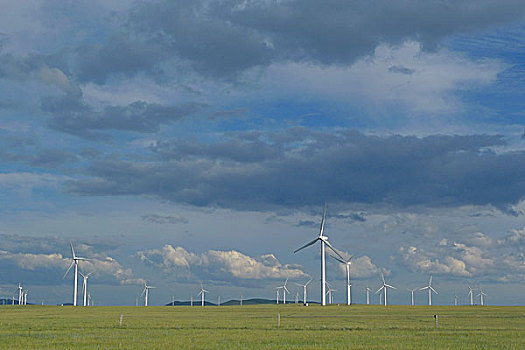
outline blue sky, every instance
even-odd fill
[[[80,268],[93,274],[90,287],[97,304],[134,304],[145,280],[158,287],[151,293],[150,302],[158,305],[195,296],[202,280],[211,300],[244,297],[274,297],[274,289],[287,278],[299,283],[319,278],[319,252],[313,247],[293,255],[293,251],[317,235],[323,204],[328,204],[326,235],[344,254],[357,254],[353,267],[355,302],[365,302],[365,287],[379,288],[381,271],[397,289],[388,296],[392,303],[409,303],[409,293],[403,290],[425,285],[432,273],[438,294],[433,302],[450,305],[456,292],[461,303],[467,303],[467,284],[484,288],[487,304],[524,304],[525,254],[525,129],[524,106],[525,3],[515,0],[491,1],[296,1],[46,1],[3,1],[0,16],[0,235],[0,296],[12,296],[19,281],[30,290],[29,299],[35,302],[60,303],[71,300],[71,276],[61,279],[69,263],[69,241],[74,243],[79,254],[91,259]],[[344,267],[334,261],[328,264],[328,278],[337,287],[336,302],[344,302]],[[319,282],[310,289],[310,297],[318,299]],[[426,295],[419,293],[415,301],[423,304]]]

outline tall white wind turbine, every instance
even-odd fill
[[[476,289],[471,288],[469,284],[468,286],[469,290],[468,294],[470,297],[470,305],[473,306],[474,304],[474,300],[473,297],[474,299],[473,291]]]
[[[79,274],[83,277],[83,283],[82,287],[83,293],[83,306],[88,306],[88,290],[87,285],[89,276],[94,272],[91,272],[85,275],[80,272],[79,270]]]
[[[18,296],[18,305],[22,305],[23,292],[23,288],[19,282],[17,290],[18,289],[19,298]]]
[[[328,237],[323,235],[324,233],[324,227],[326,212],[326,202],[321,222],[319,235],[316,239],[295,250],[294,253],[296,253],[301,250],[316,243],[317,241],[321,241],[321,302],[324,307],[326,304],[326,258],[325,254],[326,250],[325,246],[327,246],[339,257],[344,260],[344,259],[335,249],[328,241]]]
[[[411,289],[407,288],[407,289],[411,294],[411,306],[414,306],[415,305],[414,300],[414,293],[418,288]]]
[[[64,275],[63,278],[64,279],[70,270],[73,266],[75,267],[74,272],[74,285],[73,302],[73,306],[77,306],[78,283],[78,262],[83,260],[87,260],[87,259],[80,257],[76,256],[75,253],[72,243],[70,243],[71,247],[72,255],[72,261],[70,265]]]
[[[148,306],[149,290],[150,289],[157,288],[153,286],[148,286],[147,283],[145,283],[143,291],[141,294],[141,296],[144,295],[145,297],[145,306]]]
[[[370,293],[371,289],[367,286],[366,289],[366,304],[369,305],[370,303]]]
[[[307,301],[307,288],[308,284],[313,280],[311,279],[303,285],[302,284],[294,283],[297,285],[303,287],[303,304],[306,305]]]
[[[420,290],[428,290],[428,305],[431,306],[432,304],[432,293],[433,291],[436,295],[437,294],[439,293],[433,288],[431,284],[432,284],[432,276],[430,276],[429,283],[427,286],[420,288]]]
[[[286,286],[288,279],[289,278],[287,278],[282,286],[277,287],[277,292],[278,294],[280,289],[281,290],[283,291],[283,304],[286,304],[286,293],[289,293],[289,291]]]
[[[332,255],[331,254],[332,258],[333,258],[340,262],[340,263],[345,264],[346,269],[347,285],[347,305],[351,305],[352,302],[351,297],[351,286],[352,286],[350,282],[350,272],[352,261],[353,256],[349,256],[351,257],[347,260],[344,260],[339,258]]]
[[[202,283],[201,284],[201,288],[200,292],[196,295],[201,295],[201,306],[205,306],[205,293],[209,292],[208,291],[204,289]]]
[[[386,283],[383,273],[382,272],[381,276],[383,284],[382,285],[378,290],[376,293],[377,294],[381,292],[382,291],[384,291],[384,305],[387,306],[387,288],[396,289],[395,287],[390,285]]]
[[[484,306],[484,296],[488,296],[483,292],[482,288],[480,288],[480,293],[478,295],[480,298],[480,305],[483,306]]]

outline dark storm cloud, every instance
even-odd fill
[[[94,81],[101,84],[110,76],[131,76],[138,72],[144,72],[159,77],[167,75],[166,66],[186,65],[202,75],[219,78],[234,78],[244,71],[256,67],[264,67],[274,62],[306,62],[328,65],[333,64],[350,65],[358,58],[373,52],[374,48],[381,43],[398,44],[406,40],[418,40],[426,47],[433,47],[443,38],[454,34],[472,31],[525,18],[525,2],[518,0],[447,1],[387,0],[365,1],[329,0],[256,1],[244,2],[229,0],[180,0],[160,2],[138,6],[130,15],[123,31],[126,35],[120,34],[107,38],[105,43],[94,46],[86,46],[73,53],[72,68],[76,77],[82,81]]]
[[[211,152],[185,155],[181,152],[175,160],[170,156],[150,162],[135,162],[110,160],[94,162],[86,171],[93,178],[69,183],[66,191],[82,195],[154,195],[169,201],[187,203],[198,206],[214,206],[250,210],[256,210],[273,207],[297,207],[321,204],[325,201],[346,204],[355,203],[387,205],[393,207],[419,206],[436,207],[451,207],[470,204],[481,205],[491,204],[499,208],[505,208],[525,197],[525,152],[497,154],[486,150],[487,147],[505,144],[500,136],[479,135],[467,136],[430,136],[422,138],[399,136],[380,137],[364,135],[356,131],[347,131],[333,134],[308,131],[304,129],[294,129],[289,132],[297,137],[278,144],[267,142],[269,147],[287,151],[276,152],[275,157],[257,157],[251,162]],[[247,141],[237,143],[237,147],[244,148]],[[263,142],[262,137],[252,143]],[[203,146],[196,141],[196,148]],[[266,140],[273,138],[268,134]]]
[[[137,101],[125,106],[107,106],[100,110],[96,110],[78,98],[67,95],[63,97],[49,97],[42,100],[42,109],[51,114],[50,126],[57,130],[88,138],[104,138],[109,136],[99,132],[106,130],[121,130],[145,133],[153,133],[159,131],[161,125],[174,122],[199,111],[203,108],[203,104],[189,103],[178,106],[164,106],[159,104]]]

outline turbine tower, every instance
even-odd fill
[[[88,293],[87,289],[88,277],[94,272],[91,272],[85,275],[80,272],[79,270],[79,274],[83,277],[83,283],[82,287],[83,291],[83,306],[89,306],[88,299]]]
[[[478,295],[480,298],[480,305],[483,306],[484,306],[484,296],[488,296],[483,292],[482,288],[480,288],[480,293]]]
[[[382,285],[378,290],[376,293],[377,294],[381,292],[382,291],[384,291],[384,305],[387,306],[387,288],[396,289],[395,287],[390,285],[386,283],[383,273],[382,272],[381,276],[383,284]]]
[[[426,286],[422,288],[419,289],[422,290],[428,290],[428,305],[431,306],[432,304],[432,293],[433,291],[436,295],[437,294],[439,293],[433,288],[431,284],[432,282],[432,276],[430,276],[429,284]]]
[[[367,286],[366,289],[366,304],[369,305],[370,303],[370,293],[371,289]]]
[[[87,259],[80,257],[76,256],[75,253],[72,243],[70,243],[71,247],[72,255],[72,261],[66,272],[63,277],[63,280],[73,266],[75,267],[74,272],[74,285],[73,302],[73,306],[77,306],[78,283],[78,262],[83,260],[87,260]]]
[[[303,287],[303,304],[306,305],[307,303],[307,288],[308,284],[313,280],[311,279],[303,285],[296,283],[295,284],[299,286]]]
[[[323,235],[324,231],[324,227],[326,212],[326,202],[321,222],[319,235],[316,239],[295,250],[294,253],[296,253],[301,250],[309,246],[314,244],[318,241],[322,242],[321,243],[321,302],[324,307],[326,304],[326,258],[325,253],[326,249],[325,247],[327,246],[339,257],[344,260],[344,259],[335,249],[328,241],[328,237]]]
[[[208,291],[204,289],[202,283],[201,284],[201,288],[200,292],[196,295],[201,295],[201,306],[205,306],[205,293],[209,292]]]
[[[411,306],[414,306],[415,305],[414,300],[414,293],[418,288],[411,289],[407,288],[407,292],[408,290],[411,294]]]
[[[145,306],[147,307],[148,305],[149,289],[152,289],[157,287],[149,286],[148,287],[147,283],[145,283],[143,293],[142,291],[141,296],[144,295],[145,297]]]
[[[347,305],[351,305],[352,301],[351,300],[351,286],[352,286],[350,282],[350,270],[353,256],[352,256],[347,260],[339,259],[339,258],[332,255],[330,256],[346,266],[347,287]]]

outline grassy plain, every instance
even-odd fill
[[[324,308],[317,305],[306,307],[298,305],[262,305],[258,306],[186,307],[110,307],[0,306],[0,349],[43,349],[47,348],[76,349],[271,349],[505,349],[525,349],[525,307],[465,306],[452,307],[440,306],[366,306],[354,305],[349,307],[333,305]],[[434,314],[438,314],[438,328],[435,328]],[[124,322],[119,326],[120,314]],[[280,314],[280,327],[278,327],[278,314]]]

